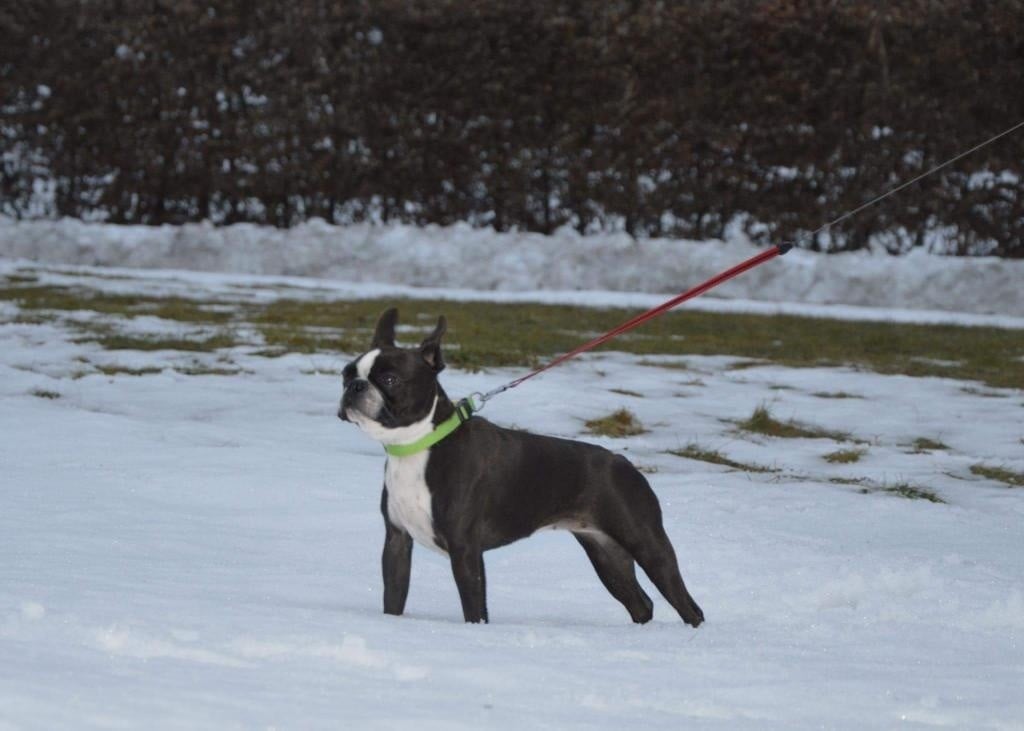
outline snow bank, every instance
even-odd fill
[[[252,274],[315,276],[354,282],[379,282],[418,287],[456,287],[483,290],[597,290],[662,293],[680,291],[758,252],[742,235],[706,242],[660,239],[635,241],[620,233],[582,237],[567,229],[549,236],[527,233],[499,233],[462,224],[452,226],[358,225],[339,227],[315,220],[286,231],[243,223],[222,228],[206,224],[155,227],[110,225],[69,220],[0,223],[0,256],[48,263],[143,268],[168,268]],[[1024,316],[1024,262],[992,258],[953,259],[916,251],[899,258],[867,251],[825,256],[796,250],[780,261],[766,264],[715,290],[713,296],[728,299],[922,309]]]

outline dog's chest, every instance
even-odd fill
[[[385,469],[385,484],[387,491],[387,508],[388,516],[392,523],[408,532],[417,543],[436,551],[443,552],[435,543],[432,514],[431,495],[425,479],[429,450],[407,457],[388,457]]]

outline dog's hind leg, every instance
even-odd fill
[[[607,532],[629,552],[662,594],[676,610],[684,621],[695,628],[704,621],[703,612],[689,593],[680,574],[676,554],[663,526],[661,507],[646,478],[624,459],[618,464],[615,485],[618,494],[604,508],[617,513],[617,520],[607,522]]]
[[[648,622],[653,617],[653,604],[650,598],[643,590],[636,579],[635,566],[632,556],[609,536],[598,533],[573,532],[573,534],[584,549],[595,569],[602,583],[615,599],[624,605],[634,622],[640,624]]]
[[[684,622],[694,627],[699,626],[704,620],[703,612],[689,593],[681,576],[674,550],[659,521],[657,525],[649,526],[648,530],[640,532],[630,544],[628,549],[661,593],[677,611]]]

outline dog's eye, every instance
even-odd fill
[[[399,380],[397,376],[394,373],[389,372],[382,374],[379,378],[380,383],[385,387],[392,387],[397,384]]]

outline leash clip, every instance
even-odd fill
[[[482,411],[488,399],[486,395],[480,392],[473,392],[459,402],[460,404],[465,403],[469,410],[470,414]]]

